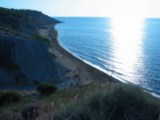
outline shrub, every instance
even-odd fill
[[[42,41],[43,42],[48,46],[52,45],[51,44],[50,40],[47,38],[41,36],[41,35],[37,33],[38,34],[33,34],[31,37],[36,40],[38,41]]]
[[[123,119],[130,120],[134,119],[139,120],[158,120],[160,111],[160,104],[159,99],[157,99],[147,93],[144,92],[138,88],[137,87],[127,86],[122,85],[122,86],[114,88],[111,92],[105,91],[97,92],[93,94],[87,98],[80,100],[67,107],[66,107],[65,111],[64,109],[56,114],[55,113],[54,120],[63,120],[67,119],[72,120],[99,120],[97,119],[104,120],[125,120]]]
[[[40,84],[37,88],[37,92],[38,92],[42,95],[50,95],[56,91],[58,89],[56,87],[51,84],[50,84],[42,83],[44,84]]]
[[[11,103],[20,101],[21,97],[20,94],[16,93],[18,92],[13,91],[9,91],[7,92],[1,93],[0,100],[0,106],[5,105]]]

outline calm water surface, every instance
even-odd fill
[[[95,66],[100,69],[122,81],[127,81],[148,89],[153,91],[156,93],[160,94],[160,19],[135,19],[137,20],[131,19],[116,19],[89,17],[59,17],[58,20],[62,21],[64,22],[55,26],[58,32],[60,44],[66,49],[79,58],[90,64]]]

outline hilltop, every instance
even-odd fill
[[[8,9],[0,7],[0,29],[1,33],[3,31],[10,33],[18,33],[30,35],[37,33],[38,29],[42,28],[47,25],[52,24],[53,26],[58,23],[61,21],[59,21],[54,19],[46,15],[41,12],[32,10],[26,10]]]

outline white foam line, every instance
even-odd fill
[[[80,60],[85,63],[97,69],[106,74],[111,76],[116,79],[124,83],[130,83],[128,81],[121,79],[113,75],[113,73],[105,70],[105,69],[102,68],[97,65],[94,64],[78,56],[71,51],[65,47],[63,45],[60,41],[59,37],[58,40],[58,42],[61,47],[72,55]]]
[[[123,83],[134,85],[140,87],[146,91],[147,89],[147,93],[148,92],[152,95],[157,98],[160,98],[160,95],[156,94],[155,92],[151,92],[148,88],[144,88],[141,86],[135,84],[123,79],[118,78],[118,77],[113,75],[112,72],[107,71],[96,65],[82,58],[81,58],[68,49],[63,46],[60,41],[60,39],[58,36],[57,39],[59,41],[57,41],[60,46],[69,53],[83,62],[99,70],[108,75],[109,75],[114,78],[122,82]]]

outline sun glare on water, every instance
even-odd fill
[[[131,76],[132,74],[130,73],[135,73],[139,66],[144,67],[138,63],[142,63],[141,59],[140,59],[143,53],[142,52],[142,47],[141,49],[143,38],[143,33],[144,21],[143,17],[138,14],[135,13],[138,12],[131,7],[130,9],[128,5],[125,10],[125,5],[121,11],[121,9],[118,11],[113,11],[113,15],[111,17],[111,30],[110,30],[112,42],[113,43],[114,55],[114,59],[113,66],[117,69],[124,72],[127,76],[129,76],[131,77],[126,79],[129,80],[136,80],[131,82],[137,83],[136,79],[139,79],[137,78],[133,78],[136,76]]]

